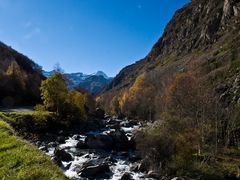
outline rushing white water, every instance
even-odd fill
[[[84,141],[87,135],[107,134],[111,131],[113,131],[113,130],[109,128],[110,129],[105,128],[107,129],[102,129],[98,131],[93,131],[89,132],[84,135],[80,134],[76,134],[72,136],[67,138],[63,144],[59,144],[58,147],[61,149],[63,149],[73,157],[73,160],[69,162],[62,162],[63,166],[62,168],[66,176],[71,179],[81,179],[80,172],[84,163],[90,162],[99,162],[104,161],[105,158],[108,157],[112,156],[116,162],[111,164],[110,167],[111,172],[109,180],[110,179],[119,180],[123,175],[123,174],[127,172],[131,175],[132,179],[146,179],[146,178],[145,174],[138,172],[134,172],[130,169],[134,169],[132,167],[136,166],[136,163],[131,163],[126,156],[127,155],[124,156],[122,152],[116,152],[115,154],[111,154],[111,152],[106,152],[104,151],[105,154],[103,156],[99,150],[95,150],[90,151],[88,150],[83,150],[76,147],[78,142],[80,141]],[[129,140],[131,138],[133,131],[139,128],[139,125],[135,125],[131,127],[121,127],[121,128],[126,134]],[[52,157],[54,157],[54,153],[55,147],[48,147],[47,150],[45,148],[46,154],[47,154]],[[130,154],[135,152],[127,152],[127,154]]]

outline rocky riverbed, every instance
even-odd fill
[[[120,179],[124,180],[131,179],[153,179],[148,174],[141,172],[143,168],[141,162],[141,158],[139,153],[134,149],[133,131],[141,127],[141,124],[135,121],[114,119],[109,118],[103,121],[104,126],[100,129],[93,131],[89,131],[85,133],[64,135],[60,132],[55,141],[49,142],[44,141],[40,142],[41,141],[36,142],[39,148],[51,157],[63,170],[66,176],[71,179]]]

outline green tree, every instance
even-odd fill
[[[68,91],[66,86],[65,81],[60,73],[55,73],[54,75],[43,81],[40,88],[41,94],[41,95],[45,109],[50,111],[57,112],[58,114],[63,111],[64,106]]]

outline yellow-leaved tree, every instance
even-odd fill
[[[138,117],[139,119],[146,120],[152,120],[154,113],[154,102],[153,104],[154,97],[154,93],[155,89],[153,85],[148,80],[145,74],[142,74],[136,79],[134,83],[128,90],[123,93],[119,101],[119,105],[122,113],[128,116],[133,117]]]

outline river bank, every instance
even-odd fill
[[[55,141],[36,141],[35,144],[55,161],[62,169],[67,177],[71,179],[92,178],[115,179],[141,179],[152,178],[146,173],[144,173],[144,168],[141,162],[141,157],[139,153],[135,148],[134,141],[134,131],[142,127],[140,123],[136,121],[124,119],[126,120],[107,118],[109,119],[102,120],[102,126],[99,130],[88,131],[84,133],[76,133],[72,132],[68,134],[64,134],[64,132],[60,131]]]

